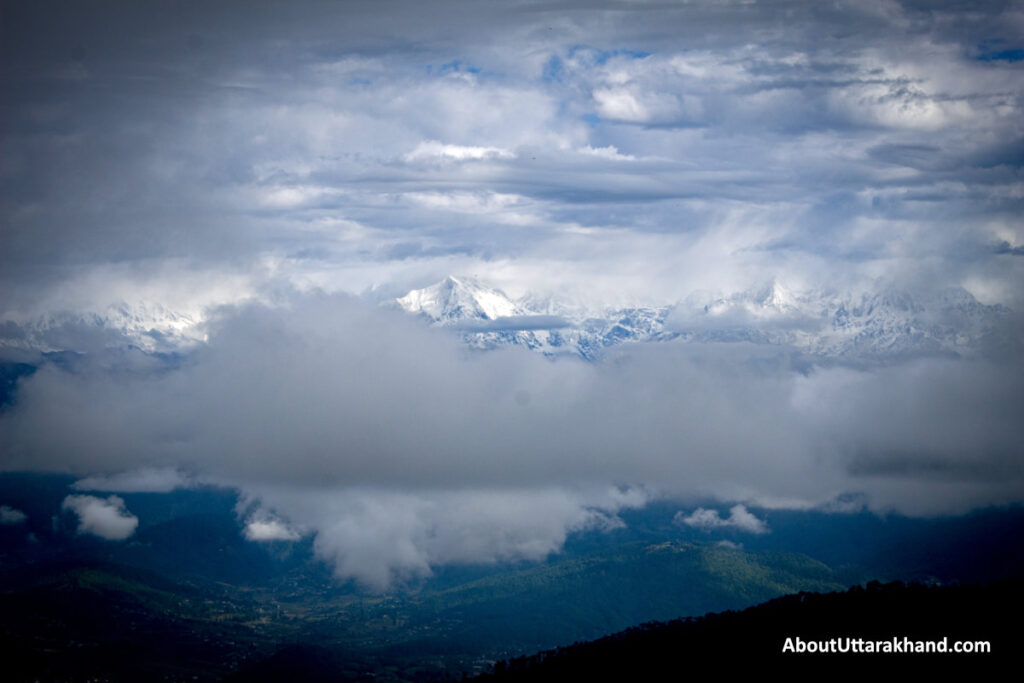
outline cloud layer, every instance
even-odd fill
[[[928,292],[963,286],[982,302],[1024,311],[1024,224],[1021,7],[992,1],[979,10],[956,2],[722,3],[433,3],[358,2],[284,5],[105,3],[101,7],[35,2],[3,9],[0,84],[5,114],[0,139],[0,360],[39,364],[0,415],[0,468],[74,472],[80,491],[164,491],[203,480],[239,487],[252,505],[242,513],[250,539],[282,541],[307,532],[340,575],[379,587],[442,563],[542,557],[576,529],[615,525],[617,511],[656,496],[707,496],[749,504],[801,508],[860,493],[873,509],[929,514],[1022,500],[1023,386],[1018,315],[1006,313],[1006,345],[965,358],[925,357],[864,368],[813,364],[786,346],[671,344],[638,346],[594,364],[549,361],[523,353],[469,354],[450,337],[373,304],[460,272],[478,276],[514,295],[556,293],[582,305],[668,304],[701,289],[723,296],[776,280],[802,291],[870,291],[890,285]],[[118,499],[73,494],[66,501],[86,532],[124,538],[137,524]],[[562,323],[549,316],[480,323],[485,331],[525,330]],[[740,312],[726,313],[720,325],[757,323]],[[737,526],[745,517],[707,515],[698,518]]]
[[[200,472],[200,480],[238,487],[253,501],[246,532],[251,540],[287,540],[312,531],[318,553],[333,564],[338,575],[379,589],[394,580],[423,575],[435,564],[540,557],[557,550],[571,530],[614,525],[617,510],[657,497],[712,497],[776,507],[813,507],[856,492],[874,509],[920,514],[951,513],[1024,499],[1020,415],[1024,407],[1020,358],[926,358],[866,368],[815,367],[793,362],[795,351],[744,344],[637,344],[598,363],[553,361],[523,349],[472,354],[450,332],[346,296],[313,295],[273,308],[255,304],[221,313],[205,345],[179,364],[127,362],[122,353],[81,358],[71,369],[46,364],[20,384],[17,401],[0,415],[5,470],[38,469],[90,475],[76,489],[166,490],[185,481],[178,471]],[[120,510],[116,497],[70,496],[65,504],[81,515],[81,530],[111,539],[130,535],[138,520]],[[721,524],[753,530],[736,508]]]
[[[400,294],[454,272],[480,274],[507,290],[567,291],[601,300],[672,301],[699,287],[732,291],[782,274],[799,284],[846,286],[882,278],[965,286],[985,302],[1020,303],[1021,265],[1022,65],[1014,57],[1024,17],[1015,3],[990,2],[976,13],[953,3],[840,3],[826,8],[808,4],[698,2],[674,6],[563,3],[558,11],[523,2],[467,9],[463,3],[398,3],[266,7],[257,12],[193,5],[170,18],[160,9],[113,3],[91,9],[34,3],[5,12],[3,96],[11,113],[2,134],[4,317],[20,321],[57,310],[103,310],[112,303],[150,301],[198,316],[211,305],[270,295],[280,283],[347,291],[376,287]]]
[[[129,482],[164,489],[180,482],[179,469],[237,481],[281,481],[304,485],[427,488],[653,483],[672,489],[819,500],[869,483],[872,477],[909,477],[907,494],[878,504],[910,507],[913,485],[943,481],[1009,492],[1019,477],[1020,367],[1016,356],[972,359],[924,358],[870,368],[805,367],[786,348],[733,344],[638,344],[597,364],[573,361],[555,362],[519,349],[470,354],[452,336],[409,317],[343,296],[297,296],[287,307],[252,305],[225,312],[211,328],[209,341],[174,368],[152,361],[131,363],[122,354],[81,358],[71,370],[47,364],[21,383],[17,403],[2,415],[6,469],[37,468],[89,473],[145,469],[132,475],[80,482],[77,487],[130,491]],[[933,506],[956,508],[968,501],[935,499]]]

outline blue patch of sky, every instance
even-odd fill
[[[438,69],[438,74],[455,73],[466,73],[477,74],[481,72],[480,68],[466,64],[459,60],[454,60],[441,65]]]
[[[592,126],[595,126],[601,122],[601,118],[595,114],[591,113],[581,115],[580,119]]]
[[[585,45],[573,45],[568,50],[568,56],[571,58],[576,57],[582,54],[595,64],[602,65],[606,63],[610,60],[617,57],[624,57],[636,60],[646,58],[653,53],[638,50],[624,49],[604,50]]]
[[[454,60],[440,64],[429,63],[423,67],[426,73],[431,76],[438,77],[443,77],[462,74],[485,77],[494,77],[499,75],[492,72],[485,72],[480,68],[459,60]]]
[[[626,57],[634,59],[644,59],[653,53],[641,51],[625,49],[618,49],[609,51],[597,51],[596,64],[604,64],[609,60],[616,57]]]
[[[984,61],[988,62],[1001,61],[1015,62],[1024,60],[1024,48],[1004,48],[1006,41],[1002,39],[992,39],[981,42],[978,45],[979,54],[974,58],[978,61]]]
[[[1024,49],[1011,49],[979,55],[976,59],[980,61],[1004,61],[1015,62],[1024,60]]]
[[[575,57],[582,53],[586,55],[594,64],[602,65],[614,57],[628,57],[634,59],[643,59],[653,53],[634,50],[621,49],[611,50],[600,50],[583,45],[576,45],[569,48],[568,53],[569,58]],[[541,78],[543,83],[559,83],[563,81],[565,76],[565,63],[559,55],[552,55],[544,65]]]
[[[564,65],[562,61],[557,55],[553,55],[546,63],[543,69],[542,76],[542,81],[546,83],[561,82],[564,72]]]

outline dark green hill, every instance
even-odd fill
[[[492,673],[477,677],[477,681],[664,680],[711,668],[734,675],[744,673],[763,675],[767,671],[784,671],[788,674],[884,673],[887,677],[897,673],[915,673],[915,678],[929,672],[969,674],[971,679],[985,679],[1019,660],[1019,633],[1015,618],[1024,604],[1024,581],[1016,580],[980,585],[937,587],[933,586],[871,583],[866,589],[855,587],[844,593],[790,595],[738,612],[726,612],[662,623],[650,623],[600,639],[497,663]],[[988,652],[958,653],[912,652],[928,641],[943,643],[952,651],[957,641],[988,642]],[[790,650],[846,647],[852,651],[832,653],[784,651],[791,645]]]
[[[5,681],[91,680],[133,681],[144,680],[217,680],[246,656],[271,653],[273,642],[258,629],[259,606],[236,592],[176,582],[143,569],[94,562],[34,565],[3,575],[0,597],[0,635]]]

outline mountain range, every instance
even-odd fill
[[[511,297],[475,278],[451,276],[382,304],[424,319],[430,325],[450,330],[472,349],[485,350],[521,346],[551,357],[571,356],[594,361],[616,346],[640,342],[721,343],[743,342],[781,348],[821,361],[882,361],[924,355],[967,356],[1003,345],[1008,339],[1004,332],[1010,311],[1005,306],[983,304],[962,287],[915,294],[891,287],[862,292],[793,291],[776,281],[751,289],[723,295],[699,291],[673,303],[620,307],[580,306],[554,296]],[[205,340],[208,311],[176,311],[156,302],[122,303],[87,312],[56,312],[26,320],[7,320],[0,324],[0,351],[13,360],[30,360],[35,354],[131,347],[150,353],[184,352]]]
[[[1001,325],[1010,311],[1003,306],[982,304],[963,288],[951,288],[917,297],[892,288],[870,293],[793,292],[777,282],[759,288],[723,296],[696,292],[676,304],[592,310],[571,307],[554,299],[529,297],[515,299],[474,279],[449,277],[433,285],[412,291],[395,301],[402,310],[423,317],[432,325],[452,329],[470,348],[491,349],[511,345],[521,346],[552,356],[571,354],[593,361],[605,350],[625,343],[671,341],[710,343],[744,342],[783,347],[821,359],[884,359],[933,354],[969,355],[999,342]]]

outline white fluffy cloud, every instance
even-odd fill
[[[745,533],[760,534],[767,533],[769,529],[766,523],[748,511],[744,505],[740,504],[731,507],[729,517],[722,518],[717,510],[700,507],[688,515],[684,515],[681,511],[676,514],[673,521],[677,524],[684,525],[707,531],[722,529],[739,531]]]
[[[263,542],[270,541],[294,541],[301,538],[301,534],[286,523],[278,519],[270,518],[259,518],[247,520],[243,533],[248,540]]]
[[[86,495],[68,495],[62,503],[62,509],[74,512],[79,518],[78,533],[94,535],[109,540],[124,540],[134,533],[138,525],[138,518],[127,510],[123,499],[113,495],[105,499]]]

